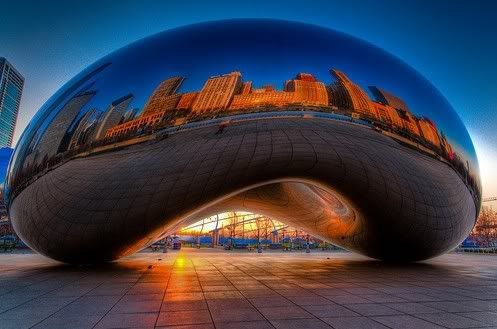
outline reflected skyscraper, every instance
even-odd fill
[[[180,95],[177,95],[176,92],[183,82],[185,78],[181,77],[173,77],[167,79],[160,83],[158,87],[154,91],[148,100],[144,107],[143,115],[147,115],[156,112],[163,111],[169,109],[174,109],[180,98]]]
[[[73,149],[77,146],[83,143],[82,137],[83,133],[89,128],[92,123],[92,117],[94,117],[97,111],[95,108],[91,108],[93,109],[88,110],[79,120],[76,124],[76,126],[73,131],[69,144],[69,149]]]
[[[375,100],[383,104],[388,105],[396,109],[399,109],[404,111],[409,112],[409,109],[406,103],[400,98],[391,93],[380,88],[375,86],[371,86],[367,87],[369,88],[375,98]]]
[[[118,124],[128,108],[129,103],[133,100],[133,94],[129,94],[112,102],[99,123],[95,136],[95,141],[105,137],[105,135],[108,129],[112,128]]]
[[[330,73],[338,80],[329,86],[330,96],[330,102],[339,108],[354,110],[367,116],[374,116],[374,111],[372,110],[369,98],[365,91],[358,85],[351,81],[346,74],[336,69],[331,69]]]
[[[11,147],[13,136],[17,120],[18,113],[21,100],[24,83],[24,77],[4,58],[0,56],[0,147]]]
[[[37,149],[36,156],[37,162],[43,161],[44,162],[50,159],[58,153],[65,151],[61,149],[63,138],[65,137],[68,130],[78,114],[81,110],[90,100],[97,93],[94,91],[88,91],[79,94],[69,100],[60,110],[53,120],[46,129],[39,142],[39,146]]]
[[[242,85],[242,78],[240,72],[235,71],[228,74],[210,77],[206,82],[198,94],[192,108],[193,112],[200,114],[204,112],[210,111],[223,110],[227,108],[235,95],[240,92]]]

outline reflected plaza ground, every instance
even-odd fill
[[[492,255],[467,255],[451,253],[424,262],[399,265],[385,263],[347,252],[267,252],[260,254],[247,252],[185,249],[178,252],[159,253],[141,252],[107,265],[95,266],[77,266],[65,265],[36,254],[1,254],[0,285],[0,328],[7,328],[230,328],[497,328],[497,263]]]

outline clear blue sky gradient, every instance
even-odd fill
[[[27,79],[14,141],[16,141],[34,113],[60,86],[87,66],[108,53],[139,39],[170,28],[205,21],[234,18],[270,18],[292,20],[316,24],[344,32],[372,43],[400,58],[417,70],[435,85],[458,112],[476,143],[483,178],[484,194],[497,194],[497,150],[497,1],[387,1],[383,0],[369,1],[241,1],[92,1],[14,1],[0,0],[0,55],[10,60]]]

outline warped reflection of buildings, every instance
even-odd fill
[[[299,73],[294,79],[286,81],[282,90],[276,90],[272,85],[266,85],[260,88],[254,88],[252,81],[244,82],[240,71],[209,78],[199,92],[176,93],[185,79],[181,77],[172,77],[161,82],[147,102],[141,115],[108,129],[104,135],[108,138],[114,138],[148,128],[177,125],[197,120],[211,118],[215,116],[275,110],[283,108],[287,110],[302,108],[348,115],[358,118],[366,119],[398,131],[409,137],[412,137],[441,148],[443,137],[438,131],[432,121],[427,118],[414,116],[400,98],[374,86],[369,87],[375,99],[371,100],[366,92],[359,86],[353,82],[343,72],[333,69],[330,72],[337,80],[327,87],[323,82],[317,81],[313,75],[306,73]],[[449,144],[444,141],[442,150],[450,157],[454,155]]]
[[[414,115],[403,100],[397,96],[376,86],[369,86],[373,99],[344,73],[336,69],[331,69],[330,73],[335,81],[327,86],[309,73],[299,73],[292,79],[285,82],[281,91],[268,84],[256,89],[251,81],[244,81],[241,73],[236,71],[230,73],[208,78],[200,90],[182,93],[178,92],[185,78],[180,76],[170,77],[159,83],[146,102],[141,112],[136,108],[129,108],[135,96],[131,93],[114,100],[103,113],[92,107],[81,115],[82,108],[88,104],[98,91],[90,90],[77,94],[64,105],[39,139],[38,148],[32,148],[26,159],[22,176],[26,178],[67,158],[96,149],[123,143],[129,144],[160,129],[176,127],[188,123],[239,114],[281,111],[304,110],[329,113],[348,117],[366,124],[410,147],[424,152],[443,160],[453,166],[473,190],[477,190],[476,182],[469,173],[468,163],[456,154],[444,135],[429,118]]]

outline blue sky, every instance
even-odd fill
[[[8,58],[27,79],[15,136],[15,141],[38,108],[65,82],[84,68],[106,54],[141,38],[173,27],[205,21],[232,18],[275,18],[311,23],[335,29],[370,42],[397,56],[417,70],[436,86],[457,111],[473,137],[480,160],[485,195],[497,195],[497,42],[497,4],[490,1],[321,1],[193,1],[76,1],[66,2],[12,1],[0,0],[0,55]]]

